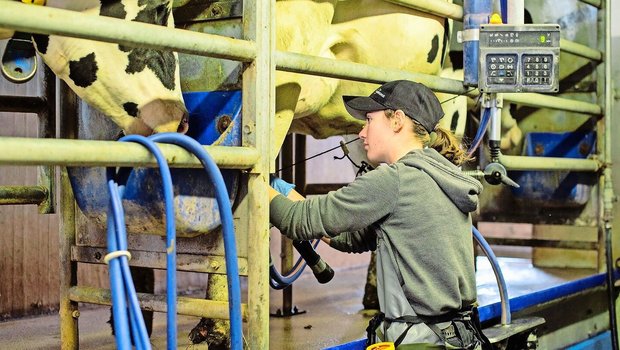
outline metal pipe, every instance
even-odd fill
[[[142,47],[171,49],[179,52],[231,59],[247,62],[256,56],[256,46],[251,42],[214,35],[164,27],[106,17],[91,16],[72,11],[36,6],[30,6],[7,0],[0,0],[4,9],[0,14],[0,25],[37,33],[57,34],[82,38],[87,38]],[[295,53],[276,51],[274,57],[277,70],[381,84],[389,80],[406,79],[422,83],[435,91],[454,94],[466,94],[470,96],[477,96],[477,90],[471,91],[464,87],[462,81],[437,77],[437,76],[393,69],[380,68],[364,64],[342,61]],[[593,104],[537,94],[521,94],[518,96],[505,98],[506,100],[534,107],[547,107],[555,109],[592,114],[601,114],[600,107]],[[21,11],[28,11],[28,16],[20,16]],[[531,102],[532,97],[536,97],[535,102]],[[563,106],[577,105],[573,108]],[[551,106],[546,105],[548,100]]]
[[[177,308],[178,314],[227,320],[229,316],[228,311],[228,302],[184,297],[178,297],[177,304]],[[84,286],[74,286],[69,289],[69,295],[72,301],[77,302],[105,305],[111,305],[111,290]],[[166,312],[167,308],[165,295],[157,295],[142,293],[137,293],[141,308],[145,310],[159,312]],[[242,303],[242,318],[247,321],[247,305]]]
[[[459,21],[462,21],[463,15],[463,7],[459,5],[443,1],[433,0],[386,0],[389,2],[423,12],[430,14],[448,18]]]
[[[455,94],[464,94],[470,90],[464,87],[462,81],[452,79],[440,78],[434,75],[425,74],[394,69],[381,68],[365,64],[335,60],[327,58],[313,56],[304,54],[276,51],[275,53],[276,69],[283,71],[306,74],[310,73],[320,76],[366,82],[380,84],[388,81],[402,79],[412,80],[423,84],[436,91]]]
[[[602,5],[601,6],[602,2],[601,0],[579,0],[582,2],[593,6],[600,9]],[[610,2],[611,4],[611,1]]]
[[[243,145],[253,147],[263,156],[257,161],[248,178],[248,212],[246,218],[248,254],[248,261],[252,262],[248,268],[248,342],[253,349],[269,349],[269,343],[269,200],[268,195],[269,173],[275,170],[275,150],[272,150],[273,130],[275,126],[275,62],[274,57],[275,45],[275,0],[243,0],[243,33],[245,39],[255,41],[256,57],[252,64],[246,66],[242,76],[243,86],[243,128],[254,127],[253,132],[243,137]]]
[[[589,172],[595,172],[601,169],[603,165],[599,160],[589,159],[562,158],[554,157],[538,157],[516,156],[510,156],[499,154],[499,163],[503,165],[508,170],[519,170],[542,171],[566,171]]]
[[[476,98],[480,92],[476,89],[469,89],[463,86],[463,81],[439,77],[432,75],[392,69],[380,68],[364,64],[341,61],[295,53],[278,52],[275,53],[276,67],[280,70],[298,73],[310,72],[320,76],[381,84],[387,81],[402,79],[412,80],[423,84],[435,91],[459,95],[465,95]],[[602,108],[596,104],[541,94],[531,93],[504,93],[503,97],[504,101],[514,102],[526,106],[555,109],[587,114],[602,115]]]
[[[256,50],[253,42],[204,33],[155,25],[134,21],[130,21],[104,16],[95,16],[78,12],[42,6],[31,6],[18,2],[6,0],[0,0],[0,27],[5,27],[29,33],[51,34],[123,44],[133,46],[160,49],[164,48],[186,53],[204,55],[207,51],[213,57],[236,60],[244,62],[250,62],[255,58]]]
[[[76,207],[67,170],[62,167],[60,177],[60,213],[59,246],[59,270],[60,298],[59,309],[61,350],[79,349],[79,336],[78,327],[79,307],[78,303],[71,300],[69,294],[69,289],[77,284],[77,263],[71,259],[71,247],[76,244]],[[67,139],[77,138],[77,97],[68,87],[65,83],[61,81],[59,98],[60,110],[63,117],[59,121],[60,137]],[[44,140],[34,140],[39,143]]]
[[[560,48],[562,52],[570,53],[581,57],[590,59],[599,62],[603,60],[603,53],[600,51],[578,43],[567,40],[560,38]]]
[[[38,139],[14,137],[0,137],[0,164],[23,165],[50,165],[73,166],[131,166],[156,167],[157,163],[150,153],[143,147],[137,144],[108,141],[75,140],[61,139]],[[259,159],[259,155],[256,149],[248,147],[204,146],[207,151],[220,167],[234,169],[247,169],[253,167]],[[171,167],[178,167],[199,168],[203,166],[192,154],[177,146],[168,144],[158,144],[165,156]]]
[[[43,138],[48,138],[52,139],[56,137],[56,76],[49,67],[44,66],[44,74],[41,86],[43,93],[42,99],[46,102],[43,109],[38,113],[39,123],[38,137]],[[37,173],[37,184],[47,189],[47,196],[46,200],[39,204],[38,209],[40,214],[51,214],[55,212],[56,202],[56,166],[39,166]]]
[[[524,0],[507,0],[507,24],[514,25],[524,25]]]
[[[188,253],[177,253],[177,270],[182,271],[219,274],[226,274],[227,271],[225,258],[221,256],[211,256]],[[156,269],[166,269],[166,252],[132,250],[131,267],[146,267]],[[71,250],[71,259],[76,262],[94,264],[102,264],[104,258],[107,253],[107,248],[84,246],[73,246]],[[239,275],[243,276],[247,276],[248,263],[246,258],[238,257]]]
[[[603,114],[603,109],[597,104],[563,98],[548,95],[533,93],[504,93],[503,96],[504,101],[513,102],[525,106],[545,108],[581,113],[599,116]]]
[[[0,186],[0,205],[30,204],[39,204],[45,201],[48,193],[47,189],[41,186]]]
[[[599,44],[605,53],[604,60],[604,97],[603,102],[605,114],[604,125],[602,129],[599,121],[599,135],[602,131],[604,135],[603,142],[604,144],[602,158],[608,166],[606,166],[603,172],[603,198],[602,202],[603,210],[602,217],[603,233],[605,244],[605,259],[606,265],[607,295],[612,349],[617,350],[620,346],[619,342],[618,327],[616,304],[617,300],[616,283],[615,273],[616,267],[613,251],[613,244],[612,237],[613,229],[612,225],[614,210],[614,188],[612,180],[612,149],[611,145],[612,139],[612,70],[611,66],[612,60],[611,4],[611,1],[606,1],[604,7],[603,11],[598,11],[599,22],[599,28],[598,32],[604,35],[602,44],[599,36]]]
[[[70,298],[70,289],[77,284],[77,262],[71,261],[71,246],[76,243],[76,238],[75,201],[72,194],[70,181],[66,171],[63,169],[60,176],[61,215],[59,235],[59,294],[60,342],[62,350],[75,350],[79,349],[78,319],[79,315],[78,303]]]

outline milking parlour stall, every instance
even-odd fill
[[[305,197],[335,191],[378,166],[367,159],[358,135],[365,122],[350,116],[341,100],[344,95],[367,96],[385,82],[404,79],[427,85],[437,95],[445,115],[440,124],[455,133],[473,159],[461,171],[484,184],[471,232],[481,326],[493,349],[618,349],[616,263],[619,251],[616,227],[618,177],[615,173],[617,123],[613,121],[618,73],[612,63],[620,30],[611,20],[619,6],[608,0],[396,0],[266,1],[212,0],[0,1],[0,50],[2,54],[0,93],[0,289],[0,348],[10,349],[406,349],[393,343],[366,345],[366,326],[378,309],[374,252],[342,254],[317,241],[290,241],[269,224],[269,187],[274,175],[290,183]]]

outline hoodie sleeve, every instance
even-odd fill
[[[351,232],[363,230],[390,214],[394,207],[398,193],[398,174],[394,166],[383,165],[372,171],[357,178],[350,184],[340,189],[321,196],[312,197],[302,201],[292,201],[280,195],[273,198],[270,204],[270,221],[275,226],[287,237],[297,240],[308,240],[328,236],[333,237],[343,232]]]
[[[365,229],[359,231],[342,233],[332,238],[331,238],[329,246],[342,252],[353,253],[362,253],[368,251],[375,251],[377,246],[376,229],[375,224]]]

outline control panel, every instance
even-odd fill
[[[479,75],[478,86],[480,91],[488,93],[499,92],[558,92],[559,82],[560,28],[557,24],[532,25],[518,25],[486,24],[480,26],[479,43]]]

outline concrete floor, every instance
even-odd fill
[[[366,270],[366,266],[360,265],[336,270],[336,278],[326,285],[319,285],[310,272],[306,271],[294,285],[293,303],[300,310],[306,310],[304,314],[285,318],[270,316],[270,348],[281,350],[321,349],[363,338],[369,316],[363,312],[361,303]],[[9,321],[0,323],[0,349],[60,349],[60,344],[57,314]],[[512,297],[592,274],[590,270],[540,269],[532,267],[529,259],[502,258],[500,263],[507,283],[510,296]],[[115,349],[114,339],[111,335],[107,322],[109,315],[108,307],[95,307],[81,308],[80,326],[80,349]],[[480,304],[485,305],[499,300],[494,277],[486,258],[478,258],[478,272],[477,276]],[[207,349],[207,345],[191,345],[187,337],[188,333],[199,320],[193,317],[178,316],[178,349]],[[156,314],[152,341],[154,349],[166,349],[165,314]],[[271,313],[275,313],[282,305],[282,292],[273,290],[270,294]]]
[[[270,316],[270,348],[283,350],[294,349],[318,349],[343,343],[362,338],[368,318],[363,315],[361,303],[363,292],[363,281],[365,280],[366,266],[336,270],[338,278],[334,278],[329,284],[323,285],[318,284],[312,275],[306,271],[294,285],[294,306],[307,313],[285,318]],[[0,322],[0,349],[21,350],[43,349],[55,350],[60,348],[60,340],[58,315],[52,315]],[[116,349],[110,326],[106,323],[109,318],[109,308],[89,305],[80,308],[79,328],[80,332],[80,349],[95,349],[108,350]],[[207,345],[192,345],[186,335],[198,322],[199,318],[178,315],[178,339],[177,344],[179,349],[207,349]],[[165,314],[156,313],[152,339],[153,349],[166,349],[166,323]],[[271,312],[276,313],[277,309],[282,307],[282,292],[273,290],[270,294]]]

